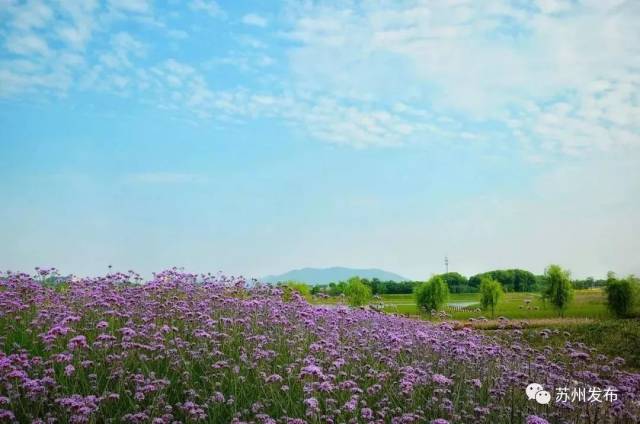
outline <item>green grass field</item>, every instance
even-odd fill
[[[544,305],[538,293],[506,293],[498,305],[495,317],[502,316],[512,319],[538,319],[559,317],[558,312],[549,305]],[[565,318],[580,318],[603,319],[610,318],[610,314],[606,307],[604,292],[600,289],[588,289],[584,290],[575,290],[575,295],[573,301],[565,312]],[[473,310],[479,306],[480,293],[462,293],[460,294],[450,294],[449,304],[463,304],[476,302],[476,306],[467,306],[468,311],[454,311],[448,308],[448,312],[457,320],[466,320],[470,318],[490,317],[489,311],[474,312]],[[381,296],[385,312],[407,315],[420,315],[412,294],[403,294],[401,295],[385,295]],[[339,298],[324,299],[321,303],[339,303]]]

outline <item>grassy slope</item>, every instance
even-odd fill
[[[620,356],[626,360],[626,369],[640,370],[640,319],[615,320],[607,310],[603,289],[588,289],[586,290],[576,290],[574,299],[565,314],[565,318],[560,318],[557,312],[547,304],[545,308],[538,293],[506,293],[496,312],[496,316],[504,316],[511,319],[526,319],[529,325],[523,329],[523,338],[533,346],[540,348],[547,346],[562,348],[567,341],[581,342],[610,357]],[[382,295],[386,312],[417,315],[418,311],[412,293],[401,295]],[[479,301],[480,295],[476,293],[450,294],[449,302],[453,303],[462,302]],[[450,311],[454,319],[465,320],[472,317],[489,316],[488,312],[460,312]],[[476,322],[479,328],[491,330],[499,328],[499,323],[495,320],[486,323]],[[502,334],[507,344],[512,336],[511,330],[498,330],[495,334]],[[555,330],[550,337],[545,338],[540,334],[543,327]],[[530,310],[526,308],[525,299],[531,299]],[[538,310],[533,309],[537,306]]]
[[[634,370],[640,370],[640,319],[626,319],[616,320],[612,319],[582,324],[573,324],[569,321],[551,326],[554,331],[547,338],[543,337],[540,328],[529,328],[523,330],[523,339],[533,346],[540,348],[547,346],[562,348],[567,341],[581,342],[612,358],[618,356],[624,358],[626,362],[626,368]],[[507,340],[511,337],[510,332],[506,331],[505,336]]]

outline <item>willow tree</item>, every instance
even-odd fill
[[[426,282],[415,287],[415,296],[417,305],[422,309],[428,311],[441,309],[447,301],[449,296],[449,292],[447,284],[441,276],[437,275],[432,277]]]
[[[543,300],[548,301],[559,313],[562,318],[566,310],[573,298],[573,287],[570,278],[570,271],[562,269],[559,265],[553,264],[546,268],[544,277],[545,283],[542,293]]]
[[[481,301],[481,305],[484,310],[490,309],[492,318],[495,316],[495,309],[499,301],[503,297],[504,293],[502,286],[499,282],[491,278],[487,277],[483,277],[480,284]]]
[[[354,307],[366,305],[370,300],[372,296],[372,292],[370,287],[363,282],[359,277],[353,277],[348,280],[345,290],[345,295],[347,298],[349,305]]]

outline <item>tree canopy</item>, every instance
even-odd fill
[[[460,293],[473,291],[469,284],[468,278],[462,275],[457,272],[447,272],[449,273],[439,274],[447,285],[450,292],[453,293]]]
[[[528,292],[535,291],[537,287],[537,280],[535,275],[529,271],[518,269],[508,269],[506,270],[495,270],[475,275],[470,278],[468,283],[470,287],[478,291],[483,277],[488,277],[500,283],[505,291],[516,292]]]

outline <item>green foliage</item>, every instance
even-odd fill
[[[443,279],[447,285],[450,293],[460,293],[471,292],[475,290],[469,285],[468,279],[464,276],[456,272],[448,272],[440,275]]]
[[[605,290],[607,297],[607,305],[610,311],[618,317],[626,317],[632,315],[634,307],[637,303],[640,289],[639,290],[640,285],[635,277],[631,276],[624,279],[617,279],[614,273],[609,273]]]
[[[310,286],[305,283],[294,281],[289,281],[282,284],[283,292],[283,300],[288,302],[293,300],[293,296],[294,292],[296,292],[308,301],[311,300],[311,290]]]
[[[542,290],[542,297],[544,301],[549,301],[554,308],[557,309],[561,317],[563,316],[566,309],[573,298],[573,287],[570,278],[570,271],[562,269],[559,265],[552,264],[545,271],[544,286]]]
[[[592,277],[589,277],[585,279],[576,279],[572,280],[572,284],[575,289],[590,289],[594,288],[603,287],[607,285],[607,280],[603,279],[597,279],[597,280]]]
[[[362,306],[368,303],[372,296],[371,288],[362,282],[362,280],[358,277],[353,277],[348,280],[344,293],[350,306]]]
[[[412,294],[414,286],[418,285],[418,282],[412,281],[403,281],[399,282],[393,281],[382,281],[376,278],[370,280],[366,279],[361,279],[362,282],[370,288],[373,295],[392,294]],[[347,282],[333,282],[326,285],[317,285],[312,288],[312,294],[324,293],[330,296],[338,296],[345,293]]]
[[[496,270],[483,273],[472,276],[469,280],[469,286],[477,291],[481,283],[483,277],[488,277],[495,280],[500,283],[505,291],[510,292],[524,292],[535,291],[537,287],[537,283],[536,276],[532,273],[528,271],[520,269],[510,269],[506,270]]]
[[[331,282],[328,287],[327,294],[331,296],[337,296],[345,293],[345,291],[347,284],[346,282],[341,282],[335,283]]]
[[[380,295],[383,294],[410,294],[413,292],[413,288],[416,284],[416,282],[410,281],[402,281],[398,282],[394,281],[381,281],[375,278],[371,280],[372,293]]]
[[[484,277],[481,282],[480,286],[481,300],[480,298],[481,305],[484,310],[490,309],[492,318],[495,316],[495,310],[499,300],[503,297],[504,293],[503,289],[500,283],[488,277]]]
[[[427,311],[434,310],[438,310],[442,308],[446,302],[449,296],[448,286],[442,276],[437,275],[430,278],[428,281],[417,286],[415,290],[415,296],[416,302],[419,308]]]

